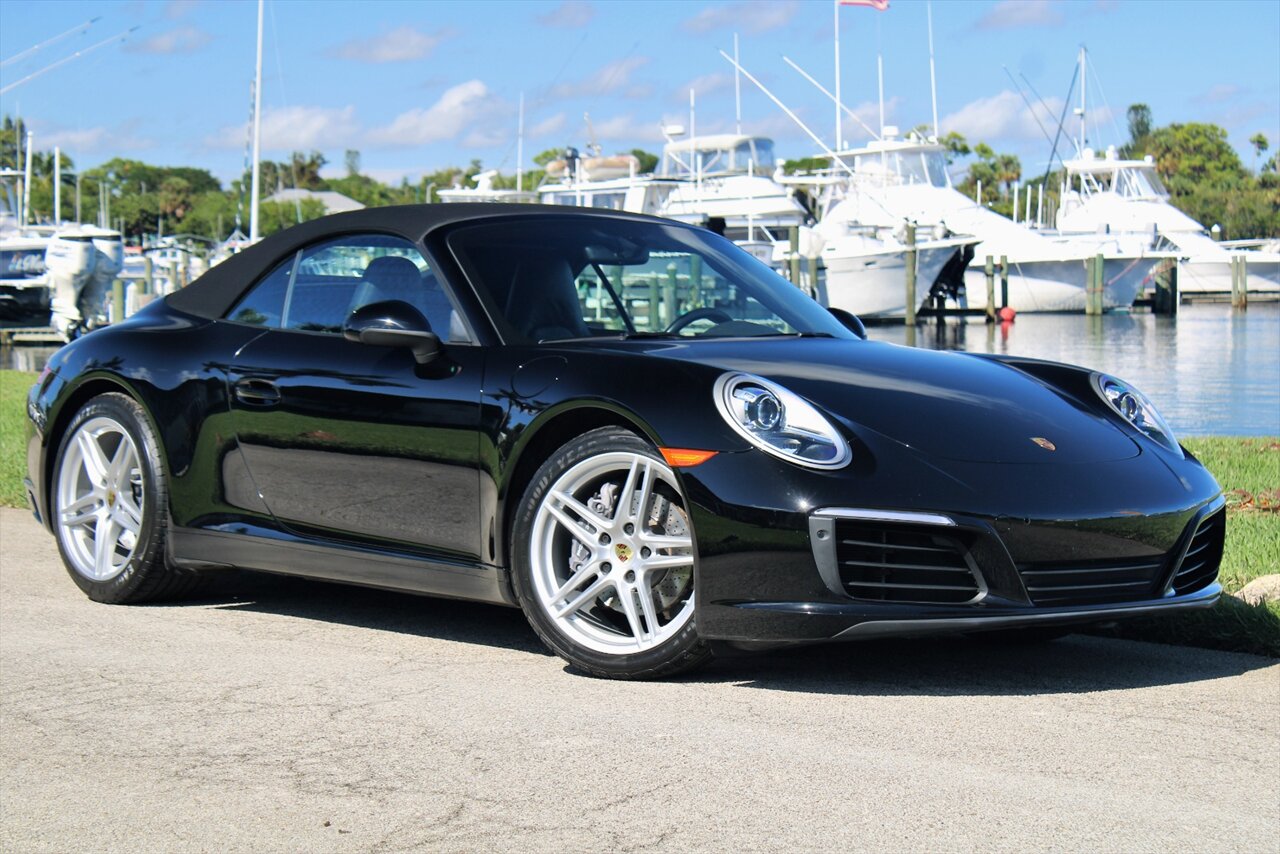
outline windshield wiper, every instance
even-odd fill
[[[674,332],[652,331],[634,331],[636,332],[623,333],[619,336],[622,340],[645,339],[677,339],[686,337]]]

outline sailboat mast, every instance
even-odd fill
[[[258,0],[256,64],[254,96],[251,193],[250,218],[250,241],[255,242],[260,238],[259,223],[261,119],[262,65],[263,41],[263,20],[264,0]]]
[[[517,166],[516,170],[517,188],[517,192],[522,192],[523,188],[523,150],[524,118],[524,93],[521,91],[519,102],[518,132],[517,147]]]
[[[835,101],[835,115],[836,119],[835,128],[836,135],[834,149],[838,151],[842,149],[841,80],[841,73],[839,38],[839,14],[840,4],[839,0],[834,0],[833,4],[834,10],[834,33]]]
[[[884,89],[883,60],[882,53],[878,52],[877,56],[878,78],[879,118],[880,133],[883,135],[885,130],[885,112]]]
[[[741,99],[740,74],[735,70],[734,84],[735,92],[735,131],[737,135],[742,135],[741,110]],[[734,35],[734,53],[735,63],[739,58],[739,38],[736,32]]]
[[[1083,153],[1087,143],[1086,120],[1086,100],[1087,82],[1086,75],[1087,71],[1085,46],[1080,47],[1079,60],[1081,82],[1080,103],[1080,151]]]
[[[26,133],[25,162],[22,201],[22,210],[21,225],[26,226],[30,220],[30,194],[33,172],[33,133],[29,131]]]
[[[933,126],[935,139],[940,138],[937,101],[937,92],[932,21],[932,5],[929,1],[926,6],[927,10],[929,55]]]

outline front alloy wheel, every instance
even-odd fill
[[[516,583],[521,602],[534,627],[553,650],[579,668],[596,675],[623,678],[664,676],[698,665],[710,657],[694,631],[694,544],[688,516],[675,474],[649,445],[630,432],[608,427],[587,434],[561,448],[538,472],[525,498],[516,533]]]
[[[60,440],[51,487],[50,513],[61,556],[73,580],[92,600],[111,603],[128,603],[175,598],[193,591],[201,578],[196,572],[169,566],[165,557],[167,525],[168,480],[156,433],[142,407],[132,397],[110,392],[91,399],[75,415]]]
[[[56,525],[70,568],[87,579],[98,582],[110,581],[124,570],[138,545],[146,499],[143,490],[143,474],[136,444],[122,424],[107,415],[98,415],[79,424],[65,450],[58,477]]]

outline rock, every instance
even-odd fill
[[[1256,578],[1235,594],[1236,597],[1251,605],[1255,605],[1265,602],[1273,602],[1280,601],[1280,574],[1272,574]]]

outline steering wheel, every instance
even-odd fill
[[[693,323],[705,319],[712,320],[716,323],[732,322],[732,318],[728,313],[721,309],[713,307],[701,307],[690,311],[677,318],[667,327],[666,332],[671,333],[677,333]]]

